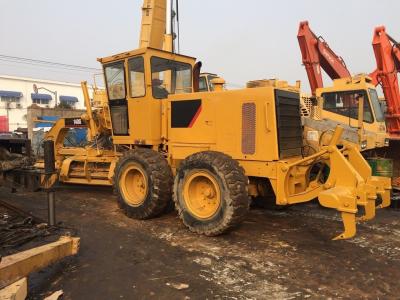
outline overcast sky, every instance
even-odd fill
[[[385,25],[390,34],[400,40],[400,0],[339,0],[335,1],[309,0],[262,0],[180,0],[181,42],[181,53],[196,57],[203,62],[203,71],[219,73],[230,84],[244,85],[247,80],[270,78],[278,78],[287,80],[293,83],[298,79],[302,80],[304,88],[308,88],[306,73],[301,63],[301,56],[296,36],[299,22],[307,19],[315,33],[324,37],[335,52],[343,57],[351,73],[372,72],[375,63],[371,43],[374,26]],[[120,52],[137,48],[140,29],[142,0],[0,0],[0,55],[8,55],[99,68],[96,58],[106,56]],[[45,69],[34,66],[0,61],[0,74],[12,75],[77,82],[91,77],[88,73],[49,68]]]

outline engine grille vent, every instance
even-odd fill
[[[310,117],[313,119],[319,120],[321,119],[321,115],[319,107],[313,103],[313,101],[311,98],[311,97],[303,95],[301,98],[302,116],[305,117]]]
[[[288,92],[289,91],[276,90],[275,93],[276,110],[278,135],[279,153],[281,159],[294,156],[301,155],[303,143],[301,118],[300,107],[300,98],[298,93]]]
[[[241,147],[242,149],[242,153],[250,155],[255,154],[256,138],[256,107],[255,103],[244,103],[242,106],[242,143]]]

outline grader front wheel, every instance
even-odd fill
[[[185,225],[192,231],[198,233],[213,236],[220,234],[227,231],[241,222],[244,218],[249,208],[249,199],[247,191],[247,178],[244,174],[243,170],[236,161],[224,154],[217,152],[207,151],[194,154],[188,157],[181,163],[174,182],[174,201],[180,217]]]
[[[125,212],[127,216],[137,219],[148,219],[160,215],[167,207],[171,200],[172,186],[172,172],[165,158],[158,152],[148,149],[136,149],[125,153],[120,159],[115,170],[114,183],[114,187],[117,193],[119,205]]]

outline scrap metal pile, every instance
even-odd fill
[[[34,240],[40,240],[48,236],[55,234],[59,229],[47,226],[46,222],[3,201],[0,201],[0,256],[8,255],[14,252],[18,248]]]
[[[33,159],[30,157],[22,155],[23,154],[13,153],[9,152],[8,150],[2,147],[0,147],[0,172],[3,172],[12,170],[18,168],[30,166],[33,164]]]

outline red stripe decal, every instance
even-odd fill
[[[202,110],[202,106],[200,106],[195,115],[191,121],[188,127],[188,128],[192,128],[192,127],[196,121],[200,114]]]

